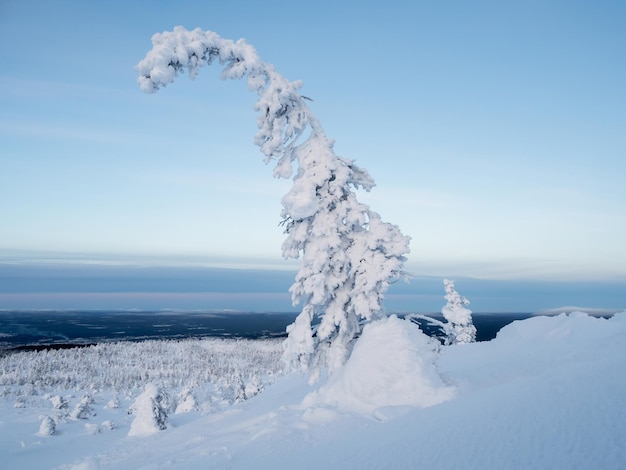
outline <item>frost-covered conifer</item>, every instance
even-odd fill
[[[188,387],[184,387],[179,394],[177,398],[177,404],[175,410],[175,414],[186,413],[198,408],[197,407],[197,403],[195,398],[190,388]]]
[[[128,412],[135,417],[131,425],[128,436],[140,436],[152,434],[167,428],[166,393],[154,384],[147,384],[142,393],[135,399]]]
[[[72,411],[71,418],[75,420],[84,419],[88,419],[95,414],[91,405],[93,402],[93,398],[88,395],[84,395],[79,402]]]
[[[50,397],[50,400],[52,404],[54,409],[59,410],[67,409],[68,408],[68,404],[64,397],[57,395],[55,396]]]
[[[56,434],[56,423],[53,418],[47,415],[41,415],[39,418],[41,421],[39,429],[37,435],[42,436],[51,436]]]
[[[26,406],[26,401],[24,397],[22,396],[18,396],[13,406],[15,408],[25,408]]]
[[[258,376],[252,376],[248,381],[245,386],[244,391],[245,399],[249,399],[255,396],[262,391],[262,382]]]
[[[236,42],[222,38],[213,32],[176,27],[173,31],[156,34],[152,37],[153,48],[136,67],[140,87],[145,92],[154,92],[172,82],[185,69],[193,79],[201,67],[217,60],[225,66],[221,78],[239,79],[247,77],[248,87],[260,96],[254,108],[259,112],[255,142],[265,156],[265,162],[275,161],[274,177],[293,178],[293,187],[282,199],[282,219],[287,237],[282,247],[285,258],[302,258],[300,269],[290,290],[294,304],[302,303],[302,312],[288,330],[289,336],[284,345],[284,358],[290,365],[303,368],[327,364],[332,372],[345,363],[362,323],[384,317],[382,299],[391,282],[404,276],[403,267],[410,239],[401,233],[397,226],[383,222],[378,214],[357,200],[355,190],[361,188],[369,191],[374,185],[373,178],[352,161],[338,156],[334,153],[332,140],[327,137],[319,122],[309,109],[305,97],[300,94],[301,82],[290,82],[277,72],[272,65],[262,62],[253,47],[241,39]],[[315,333],[312,324],[315,316],[322,319]]]
[[[467,343],[474,342],[476,338],[476,329],[472,322],[471,310],[465,307],[470,303],[466,298],[459,295],[455,289],[454,282],[444,278],[445,297],[447,304],[443,307],[442,312],[448,323],[446,324],[447,336],[447,344]]]
[[[108,401],[105,407],[111,409],[115,409],[119,408],[120,404],[119,399],[116,395],[115,397]]]
[[[111,420],[107,420],[103,421],[101,426],[100,429],[105,431],[109,431],[115,429],[115,425],[113,421]]]

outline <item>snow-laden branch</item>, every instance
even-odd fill
[[[375,183],[366,170],[360,168],[352,161],[337,156],[317,119],[311,112],[299,91],[302,85],[300,81],[290,82],[270,65],[261,61],[255,49],[243,39],[236,41],[221,38],[216,33],[199,29],[189,31],[179,26],[172,31],[156,34],[152,37],[153,48],[136,67],[143,92],[153,93],[172,82],[184,70],[194,79],[202,66],[211,64],[217,59],[223,67],[222,79],[247,79],[249,89],[256,92],[259,98],[256,104],[258,130],[254,140],[264,155],[266,163],[275,161],[274,176],[284,178],[294,177],[294,186],[282,199],[282,216],[287,238],[283,245],[283,257],[302,258],[301,267],[290,290],[294,303],[303,303],[302,313],[289,329],[289,338],[285,344],[285,359],[307,367],[314,363],[328,363],[332,370],[343,364],[349,354],[352,342],[360,330],[360,320],[370,321],[383,315],[382,299],[391,282],[405,275],[402,269],[410,238],[402,234],[398,227],[383,222],[379,215],[357,200],[354,189],[363,188],[369,191]],[[315,316],[322,317],[315,336],[311,325]]]
[[[274,67],[261,61],[255,49],[243,39],[236,41],[222,38],[214,32],[197,29],[189,31],[178,25],[172,32],[157,33],[152,38],[153,47],[142,61],[137,64],[136,70],[139,74],[138,82],[142,91],[152,93],[173,82],[179,74],[186,70],[192,79],[198,75],[199,69],[205,65],[210,65],[217,59],[224,68],[221,75],[222,79],[241,79],[247,76],[248,88],[260,96],[254,108],[259,111],[258,124],[259,130],[254,140],[265,156],[266,163],[273,159],[278,159],[275,171],[275,176],[287,178],[292,174],[291,162],[295,157],[292,152],[295,142],[308,126],[319,132],[323,132],[314,116],[310,114],[303,97],[298,92],[303,83],[299,81],[291,82],[275,71]]]

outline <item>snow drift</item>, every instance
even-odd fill
[[[306,397],[303,402],[304,407],[319,405],[330,405],[342,410],[372,415],[378,408],[393,406],[409,406],[420,408],[435,405],[453,397],[453,389],[443,383],[435,367],[439,346],[438,342],[424,334],[415,323],[393,316],[366,325],[346,365],[329,378],[328,383]]]

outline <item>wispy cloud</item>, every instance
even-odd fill
[[[8,76],[0,76],[0,97],[31,99],[54,98],[52,99],[67,98],[78,99],[82,97],[114,97],[119,98],[129,95],[124,91],[109,87],[98,86],[91,84],[62,81],[38,80],[19,78],[15,78]]]
[[[434,258],[430,256],[424,256],[420,260],[409,263],[408,270],[413,273],[419,275],[450,277],[463,277],[487,280],[524,280],[547,281],[563,281],[606,280],[615,281],[621,279],[626,280],[626,275],[621,263],[608,261],[599,266],[595,259],[573,259],[567,260],[542,257],[507,257],[474,259],[470,256],[460,257],[453,259]]]
[[[110,130],[97,129],[79,125],[75,123],[65,125],[49,122],[36,122],[10,121],[5,119],[0,121],[0,134],[22,138],[39,139],[56,139],[85,141],[103,143],[124,144],[137,138],[128,133]]]
[[[212,256],[196,253],[182,254],[144,254],[65,252],[42,251],[32,250],[14,250],[0,249],[0,265],[45,266],[55,265],[59,266],[112,267],[160,267],[242,269],[279,271],[297,271],[298,264],[297,260],[286,260],[281,258],[245,257]]]

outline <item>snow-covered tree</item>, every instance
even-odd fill
[[[55,410],[63,410],[68,408],[68,403],[65,398],[62,397],[58,395],[56,395],[49,398]]]
[[[192,391],[189,387],[184,387],[179,394],[177,398],[177,404],[175,410],[175,414],[186,413],[192,411],[198,407],[197,403]]]
[[[446,324],[447,340],[447,344],[467,343],[474,342],[476,338],[476,329],[473,324],[471,312],[466,306],[470,303],[466,298],[458,294],[454,285],[454,281],[444,279],[445,297],[447,304],[443,307],[442,312],[448,323]]]
[[[70,417],[75,420],[83,420],[88,419],[95,414],[91,405],[94,401],[92,397],[88,395],[84,395],[79,402],[71,412]]]
[[[308,98],[300,94],[301,81],[291,82],[277,72],[272,65],[262,62],[253,47],[241,39],[236,42],[222,38],[214,32],[176,27],[173,31],[156,34],[152,37],[153,48],[136,67],[142,91],[151,93],[174,81],[177,75],[186,70],[191,78],[197,76],[200,68],[217,60],[224,66],[221,78],[240,79],[246,77],[249,89],[257,92],[258,130],[254,140],[264,155],[266,163],[275,162],[274,177],[293,178],[293,187],[282,199],[282,221],[287,237],[282,248],[284,258],[302,258],[300,269],[290,290],[294,304],[302,304],[302,312],[288,329],[289,336],[284,345],[284,358],[290,365],[304,369],[327,364],[332,372],[345,363],[355,338],[361,329],[361,324],[384,316],[382,299],[391,282],[405,276],[403,266],[410,239],[396,226],[383,222],[378,214],[357,200],[355,190],[361,188],[369,191],[375,183],[367,172],[352,161],[338,156],[334,153],[332,140],[327,137],[319,122],[307,105]],[[312,326],[316,316],[321,318],[316,332]]]
[[[134,416],[128,435],[131,436],[140,436],[152,434],[167,428],[167,416],[166,405],[167,400],[165,392],[154,384],[147,384],[142,393],[135,399],[128,412]]]
[[[56,424],[55,420],[51,417],[47,415],[42,415],[38,417],[41,421],[39,429],[37,435],[42,436],[51,436],[56,434]]]

